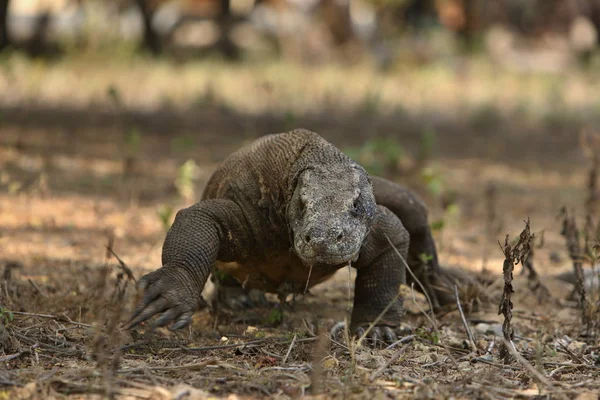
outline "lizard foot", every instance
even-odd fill
[[[156,315],[161,315],[151,323],[151,329],[169,325],[169,330],[175,330],[183,328],[191,323],[193,313],[206,305],[198,289],[191,284],[193,280],[191,276],[185,269],[165,266],[155,271],[145,275],[138,282],[138,289],[144,293],[137,305],[130,319],[125,325],[125,329],[130,329]]]
[[[256,289],[252,289],[246,290],[239,285],[217,285],[212,301],[214,308],[221,310],[241,311],[254,308],[266,307],[269,303],[265,296],[264,292]]]
[[[402,327],[393,327],[385,325],[376,325],[369,330],[369,325],[362,325],[352,329],[352,335],[357,340],[363,337],[362,342],[371,347],[377,348],[381,348],[396,342],[402,337],[410,334],[410,329]],[[331,329],[331,337],[339,341],[343,336],[343,330],[345,326],[344,322],[340,322]]]

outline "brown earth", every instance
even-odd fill
[[[600,388],[597,340],[584,336],[576,302],[566,300],[572,287],[551,277],[571,267],[557,215],[563,204],[581,214],[586,196],[587,162],[578,145],[579,122],[568,122],[551,131],[542,123],[520,123],[501,113],[492,121],[478,120],[481,125],[446,115],[432,122],[438,132],[435,153],[419,164],[415,157],[399,157],[391,177],[417,190],[431,207],[431,220],[445,223],[436,233],[442,263],[480,273],[485,261],[491,301],[471,310],[473,304],[463,304],[476,338],[477,351],[470,350],[458,310],[436,316],[436,330],[421,310],[428,307],[422,296],[408,297],[407,334],[415,337],[384,351],[321,339],[320,335],[348,316],[348,272],[344,270],[293,304],[217,319],[206,310],[198,312],[190,329],[176,333],[119,330],[118,321],[126,318],[134,298],[133,287],[115,259],[107,255],[105,247],[112,237],[114,249],[137,277],[160,266],[160,251],[165,232],[158,210],[177,209],[196,199],[211,172],[225,156],[254,137],[296,126],[313,129],[344,149],[374,140],[387,133],[412,155],[423,146],[421,132],[432,124],[424,111],[409,116],[392,113],[360,114],[346,110],[332,115],[306,112],[291,118],[279,112],[254,114],[211,104],[194,111],[182,109],[146,111],[132,107],[117,112],[106,107],[36,104],[4,102],[0,130],[0,266],[4,268],[1,287],[0,398],[101,398],[112,394],[119,398],[225,398],[298,397],[305,394],[325,398],[521,398],[548,395],[558,398],[591,398]],[[507,233],[516,238],[530,217],[533,232],[544,237],[543,248],[536,249],[534,263],[552,297],[539,302],[516,266],[513,325],[516,329],[515,346],[526,361],[503,364],[499,356],[502,316],[498,316],[503,255],[497,243]],[[192,182],[195,193],[184,195],[176,183],[182,164],[192,158],[199,168]],[[427,170],[434,180],[422,178]]]

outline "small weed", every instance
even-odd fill
[[[216,269],[213,269],[212,273],[214,277],[217,281],[226,281],[227,279],[231,279],[229,275],[227,273],[215,268]]]
[[[425,186],[430,193],[436,197],[440,197],[444,189],[444,185],[443,178],[439,171],[433,167],[424,167],[421,172],[420,177]]]
[[[136,128],[132,128],[125,136],[125,143],[128,156],[133,157],[139,154],[141,148],[142,142],[142,135],[140,131]]]
[[[18,193],[21,189],[23,186],[21,182],[15,181],[13,181],[8,184],[8,192],[10,195],[14,195]]]
[[[419,162],[424,163],[431,159],[433,155],[437,138],[437,133],[435,129],[430,127],[428,128],[422,133],[421,138],[418,160]]]
[[[266,322],[270,325],[274,326],[279,325],[283,322],[283,316],[284,316],[282,311],[279,307],[275,307],[271,311],[267,317],[267,321]]]
[[[194,148],[195,144],[195,138],[191,134],[187,134],[182,136],[176,137],[171,140],[171,150],[174,152],[184,152]]]
[[[284,124],[285,130],[289,130],[293,129],[296,126],[297,122],[297,118],[293,111],[288,111],[285,113],[284,120]]]
[[[374,115],[377,113],[382,102],[381,96],[379,91],[368,91],[364,96],[362,102],[359,107],[362,113],[366,115]]]
[[[429,341],[434,344],[438,344],[440,342],[440,338],[436,331],[435,330],[427,329],[429,328],[420,327],[415,331],[415,335],[418,337],[423,339]]]
[[[157,214],[160,220],[164,230],[167,231],[170,227],[173,214],[174,210],[172,206],[168,205],[165,204],[158,207],[157,212]]]
[[[445,221],[443,218],[431,222],[430,225],[430,229],[435,232],[443,230],[445,226]]]
[[[14,320],[14,314],[8,309],[6,307],[0,306],[0,321],[2,321],[4,325],[8,325],[10,323]]]
[[[192,202],[195,196],[195,184],[194,182],[198,174],[199,168],[195,161],[189,158],[178,170],[178,174],[175,184],[179,194],[184,200],[188,202]]]
[[[419,254],[419,256],[420,261],[424,264],[426,264],[430,261],[433,260],[433,255],[425,253],[423,253]]]
[[[111,85],[107,87],[107,89],[106,94],[110,101],[115,107],[119,108],[121,107],[123,103],[122,101],[122,97],[119,90],[116,86],[112,85]]]

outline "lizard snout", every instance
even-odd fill
[[[344,240],[345,236],[343,229],[339,227],[335,227],[328,229],[324,229],[320,227],[314,227],[308,231],[304,237],[305,244],[313,249],[317,253],[330,251],[330,247],[334,246]]]
[[[307,229],[296,240],[296,249],[299,256],[309,263],[334,263],[345,262],[354,257],[359,249],[360,245],[357,241],[356,235],[352,235],[350,230],[338,225],[327,227],[319,225]]]

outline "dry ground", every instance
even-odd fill
[[[597,341],[584,336],[575,303],[566,299],[572,287],[551,277],[571,267],[556,215],[563,204],[581,213],[586,194],[586,163],[577,141],[579,130],[596,126],[595,78],[579,71],[565,78],[554,76],[532,77],[503,74],[475,62],[457,68],[426,67],[423,72],[403,71],[387,76],[376,75],[366,67],[310,69],[283,65],[252,66],[182,65],[113,62],[105,65],[78,60],[47,65],[16,58],[3,62],[0,131],[0,265],[3,269],[0,300],[5,328],[0,332],[0,398],[85,398],[113,394],[120,398],[297,397],[305,394],[349,398],[506,398],[515,397],[596,398],[600,385]],[[494,282],[487,291],[492,300],[466,315],[477,339],[477,352],[468,349],[466,332],[456,309],[436,317],[437,332],[419,309],[427,306],[421,297],[408,298],[407,341],[388,349],[353,348],[344,342],[320,340],[318,336],[349,315],[346,270],[289,306],[217,319],[206,310],[197,313],[192,328],[180,333],[119,330],[117,322],[129,313],[134,292],[115,259],[106,256],[108,240],[137,277],[159,266],[164,228],[158,210],[182,208],[188,202],[176,183],[182,163],[191,158],[199,165],[193,183],[197,195],[220,159],[252,138],[297,126],[311,128],[343,148],[390,136],[411,155],[423,148],[424,132],[435,131],[435,151],[425,159],[431,180],[398,167],[392,177],[416,189],[431,206],[431,221],[445,221],[436,234],[442,263],[479,272],[487,258],[485,277]],[[497,314],[503,256],[496,242],[507,233],[516,238],[528,216],[537,235],[544,231],[544,246],[536,251],[534,263],[553,297],[540,302],[528,288],[526,278],[515,270],[514,326],[517,331],[515,345],[534,371],[515,361],[505,366],[499,358],[501,319]],[[398,165],[414,165],[415,160],[398,156]],[[452,197],[456,205],[443,210]]]

